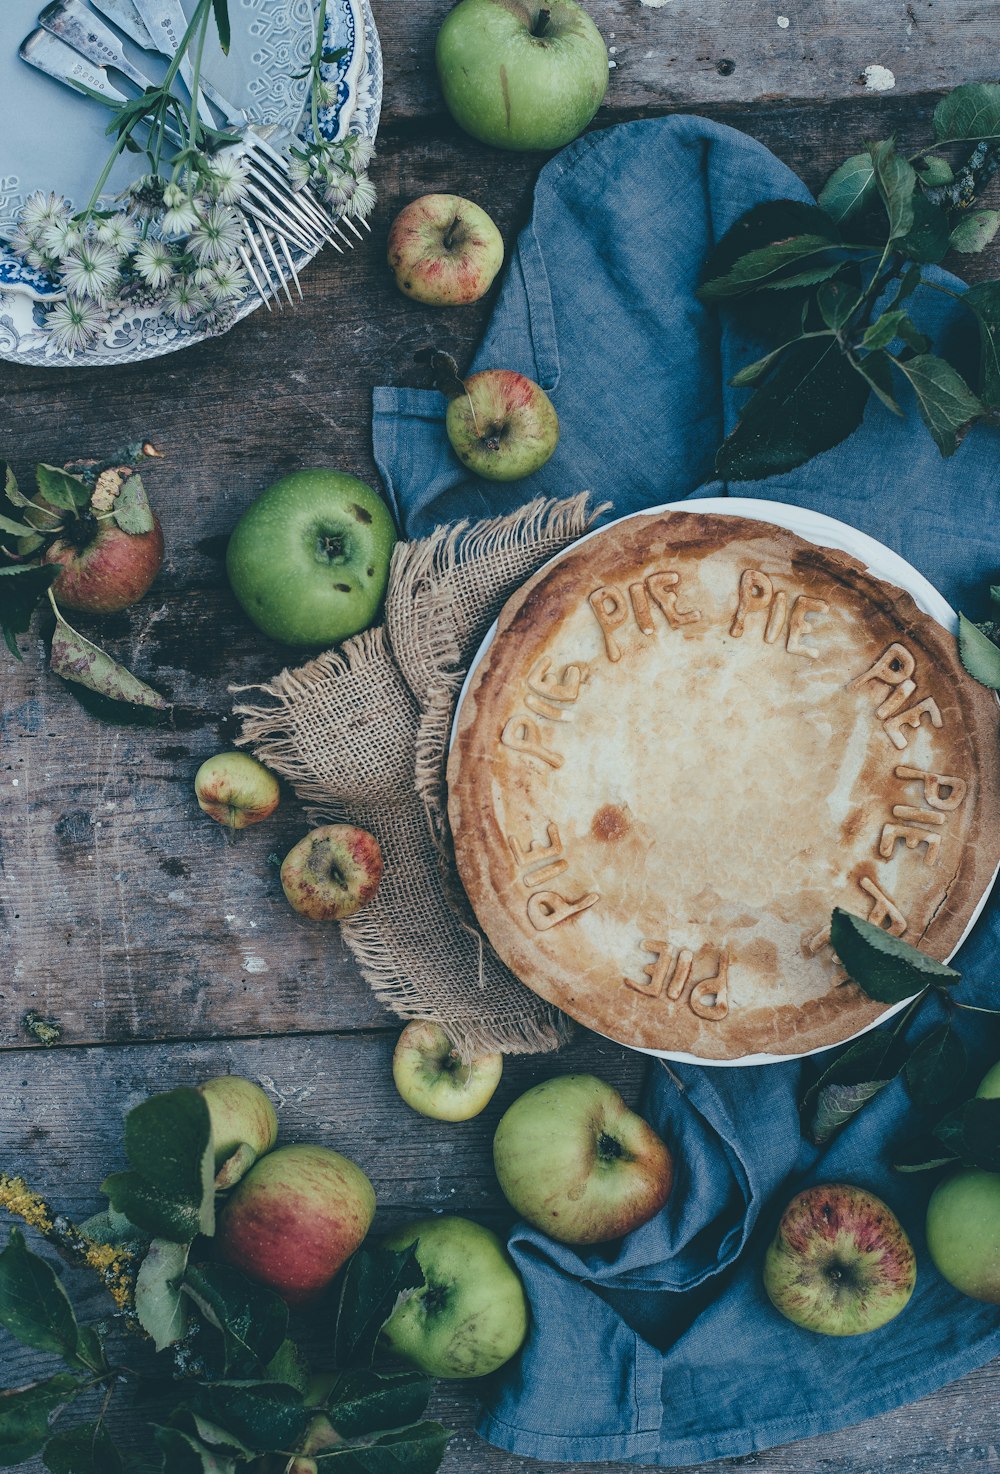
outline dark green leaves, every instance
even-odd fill
[[[787,268],[831,249],[831,239],[827,236],[815,235],[802,235],[773,243],[745,254],[725,275],[707,281],[699,288],[698,295],[702,301],[713,302],[728,297],[739,296],[759,288],[797,284],[801,278],[790,278]],[[839,270],[839,262],[832,264],[832,270]],[[822,269],[823,276],[828,274],[825,265]]]
[[[0,1392],[0,1467],[12,1467],[32,1457],[40,1451],[48,1435],[48,1420],[56,1409],[73,1400],[81,1386],[79,1380],[65,1372],[46,1380],[21,1389]]]
[[[0,623],[8,649],[17,659],[22,658],[14,637],[27,631],[39,602],[59,574],[59,567],[17,564],[8,566],[0,566]]]
[[[905,1066],[905,1077],[911,1096],[919,1106],[940,1107],[961,1095],[966,1071],[966,1053],[963,1044],[950,1025],[946,1023],[933,1030],[913,1050]]]
[[[283,1301],[273,1292],[248,1280],[235,1270],[223,1265],[190,1266],[184,1281],[184,1291],[196,1303],[206,1320],[222,1333],[224,1346],[224,1372],[227,1377],[249,1377],[262,1374],[283,1345],[288,1323],[288,1311]]]
[[[304,1435],[312,1416],[312,1410],[304,1406],[300,1395],[285,1384],[218,1382],[198,1385],[187,1403],[191,1410],[232,1434],[244,1444],[258,1452],[279,1452],[297,1447]]]
[[[943,456],[948,457],[955,452],[972,421],[983,413],[983,405],[971,391],[962,376],[944,359],[930,354],[922,354],[906,359],[901,357],[893,360],[909,381],[916,394],[920,414]]]
[[[851,979],[871,998],[888,1005],[898,1003],[919,993],[929,986],[949,986],[960,980],[960,974],[878,927],[837,907],[833,913],[831,925],[831,943]]]
[[[74,512],[88,506],[91,494],[90,489],[81,477],[69,473],[54,466],[39,464],[36,468],[37,483],[39,490],[49,505],[70,512]]]
[[[835,222],[843,222],[859,211],[861,207],[873,198],[876,190],[874,165],[871,153],[867,152],[850,157],[834,171],[818,196],[818,203]]]
[[[804,1132],[814,1144],[823,1145],[843,1126],[899,1072],[903,1058],[898,1045],[896,1030],[883,1028],[864,1035],[846,1048],[820,1075],[804,1095],[800,1105]]]
[[[914,223],[913,197],[916,184],[916,175],[912,166],[896,152],[893,139],[871,144],[870,153],[876,187],[885,207],[889,224],[889,241],[895,240],[907,235]]]
[[[132,1110],[126,1119],[125,1150],[134,1170],[111,1175],[102,1185],[114,1208],[155,1237],[187,1244],[199,1233],[211,1235],[214,1231],[214,1166],[208,1108],[198,1090],[182,1089],[154,1096]]]
[[[721,477],[733,480],[754,480],[789,471],[846,438],[861,422],[869,392],[868,385],[853,370],[832,335],[820,335],[791,344],[768,379],[752,394],[739,422],[718,451],[715,468]]]
[[[399,1474],[402,1469],[408,1474],[432,1474],[439,1468],[450,1434],[440,1423],[424,1422],[409,1428],[398,1429],[375,1438],[365,1445],[352,1444],[348,1447],[319,1452],[313,1456],[321,1470],[334,1474]]]
[[[950,244],[953,249],[961,253],[980,253],[992,241],[1000,227],[1000,210],[984,210],[963,215],[950,234]]]
[[[364,1367],[370,1366],[379,1334],[403,1296],[424,1284],[424,1278],[413,1248],[398,1252],[376,1246],[364,1245],[350,1260],[343,1277],[334,1336],[334,1356],[339,1366]]]
[[[44,1463],[50,1474],[124,1474],[125,1465],[121,1455],[106,1430],[98,1424],[90,1423],[55,1435],[45,1444]]]
[[[1000,648],[961,612],[959,618],[959,648],[960,658],[965,669],[973,678],[991,689],[1000,690]]]
[[[23,1234],[12,1227],[7,1247],[0,1254],[0,1323],[23,1344],[38,1350],[55,1354],[70,1362],[75,1360],[79,1335],[76,1318],[67,1295],[50,1264],[28,1250]]]
[[[975,315],[980,336],[980,365],[978,389],[980,397],[987,406],[995,408],[1000,406],[1000,282],[984,282],[973,286],[964,294],[963,302]]]
[[[228,8],[228,0],[212,0],[212,7],[218,33],[220,46],[224,54],[228,55],[231,43],[231,29]]]
[[[388,1428],[403,1427],[416,1422],[424,1411],[433,1388],[433,1380],[418,1371],[349,1370],[338,1378],[331,1394],[323,1403],[332,1425],[343,1439],[355,1439]]]
[[[961,1107],[938,1123],[934,1130],[935,1137],[965,1163],[993,1173],[1000,1173],[1000,1098],[975,1098],[965,1102]]]
[[[943,99],[936,107],[933,118],[933,129],[935,138],[939,144],[963,140],[1000,139],[1000,85],[989,83],[976,83],[958,87]]]

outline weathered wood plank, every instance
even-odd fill
[[[526,1086],[551,1073],[588,1069],[613,1082],[634,1102],[643,1061],[596,1036],[583,1034],[555,1060],[510,1060],[495,1099],[480,1117],[454,1127],[416,1117],[397,1097],[389,1074],[394,1031],[343,1037],[76,1049],[45,1052],[11,1051],[0,1057],[0,1168],[23,1173],[60,1208],[79,1220],[104,1205],[97,1186],[104,1174],[123,1165],[121,1125],[124,1113],[151,1092],[197,1082],[228,1069],[256,1079],[270,1092],[278,1110],[282,1141],[317,1140],[353,1156],[372,1177],[380,1203],[376,1230],[432,1209],[464,1213],[503,1229],[511,1220],[492,1173],[490,1142],[499,1114]],[[720,1474],[748,1466],[766,1468],[769,1474],[817,1474],[834,1468],[841,1474],[992,1474],[1000,1469],[995,1419],[1000,1377],[1000,1361],[923,1401],[850,1429],[750,1458],[711,1464]],[[444,1465],[445,1474],[572,1474],[607,1474],[632,1466],[545,1464],[515,1458],[488,1447],[473,1435],[474,1388],[455,1385],[440,1387],[434,1412],[458,1432]],[[19,1385],[43,1370],[41,1362],[0,1331],[0,1386]],[[96,1318],[103,1304],[96,1296],[88,1301]]]
[[[864,72],[873,65],[893,73],[892,89],[901,96],[948,88],[969,80],[994,81],[995,9],[990,0],[965,0],[960,6],[935,4],[933,0],[896,0],[874,5],[868,0],[779,0],[772,4],[734,4],[727,0],[589,0],[586,6],[607,42],[612,67],[601,119],[609,121],[623,112],[789,100],[825,102],[870,94]],[[427,116],[443,108],[432,59],[437,30],[452,0],[433,0],[433,4],[382,6],[377,13],[386,61],[387,116],[391,119]]]

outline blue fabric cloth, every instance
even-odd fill
[[[824,1151],[801,1140],[796,1104],[804,1065],[791,1063],[735,1069],[650,1064],[643,1110],[674,1148],[680,1172],[664,1213],[617,1245],[587,1252],[565,1248],[520,1224],[509,1242],[531,1298],[533,1325],[523,1356],[486,1388],[482,1435],[512,1453],[563,1462],[604,1460],[677,1466],[741,1454],[853,1423],[919,1396],[1000,1354],[1000,1310],[960,1296],[936,1274],[925,1249],[922,1221],[933,1180],[890,1172],[891,1149],[913,1126],[905,1085],[896,1080]],[[740,396],[726,381],[761,348],[697,302],[693,291],[708,250],[746,209],[769,197],[810,198],[800,180],[761,145],[730,129],[699,118],[681,117],[623,125],[579,140],[546,165],[475,367],[519,368],[550,390],[563,428],[557,453],[535,476],[507,487],[470,479],[447,446],[440,394],[380,387],[374,395],[375,454],[399,520],[411,536],[456,517],[503,512],[538,494],[565,495],[589,487],[619,515],[690,494],[760,496],[815,508],[872,534],[907,557],[954,603],[975,616],[1000,568],[1000,486],[997,433],[977,427],[951,460],[942,460],[911,404],[903,422],[872,401],[862,427],[843,444],[783,478],[726,487],[713,480],[713,454],[734,421]],[[762,1255],[784,1203],[800,1186],[841,1179],[873,1189],[897,1211],[918,1251],[918,1286],[907,1310],[879,1331],[842,1341],[799,1330],[772,1309],[761,1287]],[[1000,1003],[993,964],[1000,935],[1000,905],[992,902],[957,958],[967,1001]],[[962,308],[949,297],[921,289],[913,315],[936,339],[960,329]],[[965,1014],[974,1078],[1000,1054],[1000,1033],[983,1015]],[[916,1020],[919,1033],[934,1023],[929,1007]]]

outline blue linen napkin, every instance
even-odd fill
[[[801,1140],[796,1104],[804,1067],[799,1063],[737,1068],[650,1066],[642,1110],[674,1148],[679,1171],[670,1201],[657,1218],[610,1248],[575,1251],[519,1224],[509,1243],[531,1300],[533,1323],[523,1356],[488,1384],[482,1436],[515,1454],[565,1462],[612,1461],[680,1465],[737,1455],[840,1427],[912,1400],[1000,1354],[1000,1310],[958,1295],[937,1275],[926,1252],[922,1221],[934,1177],[892,1174],[892,1149],[908,1132],[909,1099],[901,1079],[887,1088],[822,1151]],[[470,479],[450,450],[443,427],[445,400],[435,392],[379,388],[374,391],[374,452],[397,516],[411,537],[457,517],[498,514],[538,495],[564,495],[589,487],[619,515],[689,495],[760,496],[814,508],[848,522],[895,548],[973,618],[985,610],[985,590],[1000,568],[1000,486],[997,433],[977,427],[951,460],[941,460],[911,401],[901,422],[872,400],[862,427],[843,444],[782,478],[726,486],[713,479],[714,450],[734,423],[741,396],[726,381],[761,350],[693,296],[709,248],[744,211],[765,198],[810,199],[801,181],[761,145],[729,128],[692,116],[624,124],[580,139],[546,165],[474,368],[507,367],[527,373],[550,391],[563,427],[558,452],[535,476],[508,486]],[[894,1322],[865,1336],[835,1340],[797,1329],[771,1308],[759,1279],[764,1250],[785,1202],[803,1185],[837,1179],[875,1190],[897,1212],[915,1244],[919,1269],[915,1297]],[[1000,937],[1000,904],[993,901],[957,957],[967,1001],[1000,1005],[992,964]],[[961,328],[962,308],[949,297],[921,290],[912,315],[937,340]],[[965,1014],[973,1082],[1000,1053],[1000,1031],[982,1015]],[[939,1020],[927,1005],[913,1027],[919,1035]],[[961,292],[961,283],[940,271],[927,274]]]

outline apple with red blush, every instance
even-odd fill
[[[504,255],[503,238],[489,215],[473,202],[453,194],[427,194],[411,202],[395,217],[388,236],[387,259],[400,291],[427,306],[462,306],[480,299],[488,291],[501,266]]]
[[[509,369],[486,369],[461,378],[454,357],[441,351],[429,348],[418,351],[417,360],[431,364],[436,385],[448,400],[445,422],[446,433],[457,458],[474,473],[490,480],[506,482],[528,477],[545,464],[555,452],[559,437],[559,421],[554,405],[540,385],[523,374]]]
[[[286,898],[298,913],[311,919],[322,921],[347,919],[375,896],[382,877],[383,859],[377,839],[365,830],[347,824],[330,824],[314,828],[289,851],[281,865],[280,878]]]

